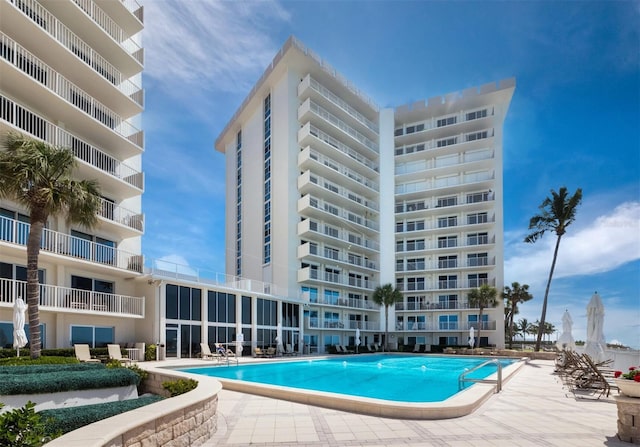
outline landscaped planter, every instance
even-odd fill
[[[618,378],[614,380],[616,384],[621,393],[629,397],[640,398],[640,383],[633,380],[623,379]]]

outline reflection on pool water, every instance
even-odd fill
[[[312,359],[299,361],[281,362],[235,366],[222,366],[181,368],[180,371],[222,378],[309,390],[327,392],[399,402],[440,402],[459,392],[458,378],[461,373],[485,362],[488,358],[467,357],[399,355],[395,354],[387,355],[356,355],[346,358]],[[482,379],[496,372],[497,365],[491,364],[478,369],[467,376],[471,378]],[[499,359],[503,367],[514,362],[510,359]],[[472,386],[468,382],[465,387]]]

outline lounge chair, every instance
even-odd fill
[[[419,344],[415,344],[414,348],[412,352],[415,353],[420,353],[421,351],[421,346],[423,345]]]
[[[294,351],[291,344],[287,343],[285,347],[285,350],[283,354],[286,356],[291,356],[298,355],[298,352]]]
[[[257,347],[253,349],[255,350],[254,351],[255,357],[265,357],[267,356],[266,353],[262,348]]]
[[[346,350],[340,345],[336,344],[335,347],[336,353],[339,354],[346,354]]]
[[[74,347],[76,357],[80,362],[93,363],[99,363],[102,362],[98,359],[91,357],[90,353],[90,349],[88,344],[75,344]]]
[[[110,360],[117,360],[121,363],[126,365],[131,363],[131,359],[127,356],[122,356],[121,348],[119,344],[107,344],[108,352]]]
[[[268,347],[266,352],[266,356],[269,357],[273,357],[275,356],[277,352],[275,347]]]
[[[340,345],[341,349],[342,349],[344,354],[352,354],[356,352],[354,351],[349,349],[343,345]]]
[[[208,344],[209,343],[200,343],[201,347],[201,352],[200,354],[202,359],[207,360],[219,359],[219,355],[216,353],[212,353]]]

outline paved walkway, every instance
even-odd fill
[[[466,446],[471,447],[492,446],[560,446],[564,447],[615,446],[632,447],[617,439],[617,408],[613,398],[596,400],[588,397],[577,398],[565,388],[559,378],[553,374],[553,361],[530,361],[505,385],[502,392],[495,395],[473,414],[461,418],[435,421],[399,420],[360,415],[224,390],[220,393],[218,408],[218,430],[205,447],[225,445],[234,446],[361,446],[374,447],[407,446]]]

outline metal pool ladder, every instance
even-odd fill
[[[458,382],[458,386],[459,390],[463,390],[463,382],[486,383],[496,383],[496,393],[500,392],[502,388],[502,365],[499,360],[494,358],[486,361],[476,366],[469,370],[465,371],[459,375]],[[491,363],[497,364],[497,379],[482,379],[466,378],[467,374],[471,373]]]

